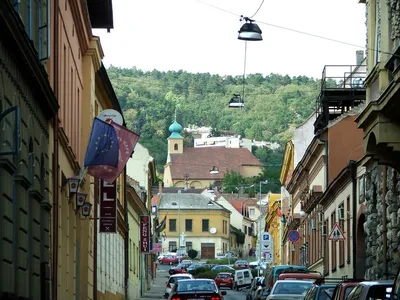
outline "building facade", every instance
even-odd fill
[[[272,249],[262,249],[262,253],[263,257],[267,256],[263,253],[267,251],[272,254],[272,264],[276,264],[276,265],[280,264],[282,252],[281,254],[281,223],[282,219],[281,206],[281,194],[269,194],[268,201],[268,213],[265,218],[265,226],[264,230],[270,233],[273,243]]]
[[[162,242],[163,252],[173,251],[179,249],[186,254],[188,250],[193,249],[198,251],[198,256],[204,259],[214,259],[217,253],[226,252],[228,249],[230,238],[230,232],[229,228],[231,212],[216,202],[200,194],[179,193],[175,194],[161,194],[159,200],[158,211],[160,221],[167,215],[167,222],[165,232],[165,237]]]
[[[399,99],[400,86],[398,82],[399,77],[398,62],[400,35],[398,29],[399,24],[398,15],[400,11],[398,1],[362,1],[366,6],[367,32],[367,76],[365,83],[367,92],[366,107],[356,120],[364,135],[364,148],[367,156],[373,158],[366,163],[365,186],[365,202],[360,212],[361,220],[365,219],[366,249],[366,279],[380,279],[393,278],[400,266],[398,251],[398,237],[393,233],[399,231],[398,219],[395,212],[399,205],[399,191],[397,183],[400,170],[400,148]]]
[[[35,13],[31,18],[32,23],[28,23],[28,14],[20,2],[0,1],[0,25],[2,29],[0,35],[0,155],[0,189],[3,195],[1,203],[2,219],[0,262],[0,298],[9,299],[15,298],[24,299],[51,299],[51,263],[50,259],[51,237],[52,171],[52,147],[53,133],[50,125],[58,110],[57,100],[51,88],[46,71],[47,52],[43,53],[41,49],[49,46],[49,40],[40,40],[38,34],[43,23],[39,19],[48,8],[46,0],[41,6],[36,5],[31,8]],[[46,25],[42,32],[47,37],[49,29]]]

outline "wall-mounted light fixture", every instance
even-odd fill
[[[74,176],[67,179],[69,193],[69,197],[68,198],[70,202],[72,199],[72,195],[75,195],[75,208],[74,210],[76,214],[81,213],[85,218],[89,216],[91,212],[92,204],[86,202],[87,196],[87,194],[82,192],[78,192],[79,188],[81,182],[79,177],[78,176]]]

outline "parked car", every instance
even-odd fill
[[[336,284],[322,284],[320,285],[314,284],[310,290],[308,290],[308,291],[304,297],[304,300],[330,300],[332,296],[336,286]]]
[[[308,290],[312,287],[313,283],[309,281],[289,280],[277,280],[274,285],[270,293],[267,297],[267,300],[277,299],[294,300],[298,300],[303,299]]]
[[[219,254],[216,254],[215,258],[218,259],[224,259],[226,257],[225,254],[221,253],[217,253]]]
[[[171,291],[168,300],[177,299],[195,299],[197,298],[204,299],[223,300],[223,296],[225,296],[228,292],[219,290],[214,280],[210,279],[186,279],[182,280],[179,280],[173,287]]]
[[[249,267],[249,263],[247,261],[243,260],[237,260],[234,264],[235,267],[239,268],[248,269]]]
[[[170,252],[166,253],[163,253],[158,256],[158,261],[160,261],[163,257],[168,256],[174,256],[177,254],[175,253]]]
[[[235,271],[235,269],[227,265],[216,265],[210,269],[212,270],[210,271],[218,271],[222,272],[227,271],[233,271],[231,272]]]
[[[252,280],[253,282],[253,277],[250,269],[242,269],[240,270],[236,270],[234,274],[234,283],[237,290],[241,289],[239,288],[247,287],[251,286]]]
[[[186,269],[187,265],[181,263],[174,267],[171,267],[168,272],[169,272],[170,275],[183,273],[187,273]]]
[[[250,262],[249,264],[249,268],[254,269],[258,268],[258,266],[262,267],[260,268],[264,270],[267,268],[267,263],[264,261],[257,260],[257,261]]]
[[[185,269],[187,270],[185,271],[189,272],[201,267],[204,267],[205,269],[205,264],[197,263],[193,263]]]
[[[233,289],[234,287],[234,276],[232,273],[226,272],[222,272],[218,273],[214,280],[217,285],[219,288],[223,287],[227,287]]]
[[[279,275],[278,280],[305,280],[309,281],[314,282],[319,279],[321,279],[324,277],[318,272],[309,272],[305,271],[303,272],[287,273],[283,273]]]
[[[358,300],[381,299],[390,299],[393,285],[394,281],[392,280],[380,280],[376,281],[365,281],[358,283],[350,293],[346,299],[347,300]]]
[[[361,280],[351,279],[346,279],[346,280],[338,284],[337,285],[335,289],[331,299],[334,300],[345,300],[353,289]]]
[[[286,265],[281,265],[277,266],[274,266],[266,270],[265,281],[271,290],[274,285],[274,284],[278,279],[279,275],[283,273],[289,273],[301,271],[308,271],[308,269],[306,266]]]
[[[176,256],[170,255],[167,255],[163,256],[159,262],[161,264],[168,264],[170,265],[178,263],[178,257]]]
[[[191,265],[193,263],[192,260],[184,259],[179,263],[186,265],[187,267]]]
[[[168,298],[171,291],[171,290],[176,282],[183,279],[193,279],[193,276],[190,274],[178,274],[174,275],[171,275],[166,283],[166,286],[164,294],[164,298]]]

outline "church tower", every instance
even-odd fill
[[[169,132],[170,130],[171,134],[168,138],[168,157],[167,161],[169,161],[169,158],[170,154],[182,154],[183,152],[183,142],[184,138],[179,134],[182,130],[182,126],[175,120],[169,127]]]

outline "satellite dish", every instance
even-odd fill
[[[209,232],[212,234],[215,234],[217,231],[215,227],[211,227],[213,228],[210,228]]]
[[[116,124],[121,125],[123,124],[123,118],[121,114],[117,111],[113,109],[106,109],[102,111],[101,111],[99,115],[97,117],[102,120],[108,123],[111,123],[111,121],[115,122]]]

